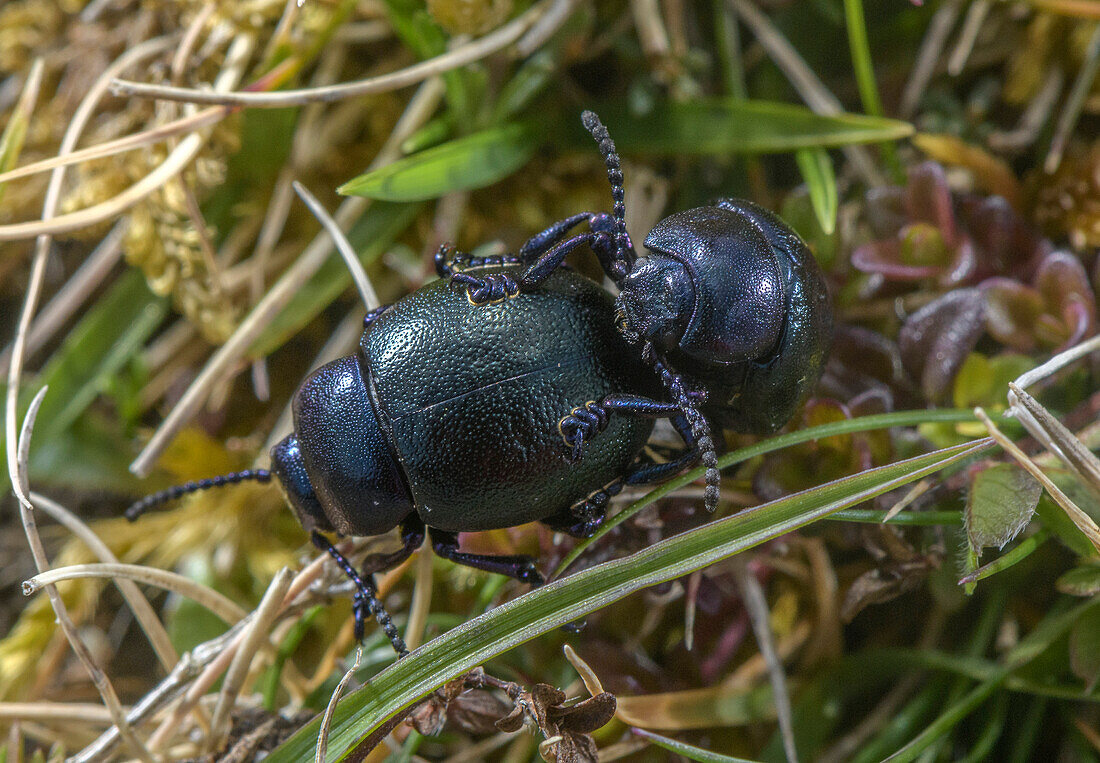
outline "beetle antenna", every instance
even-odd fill
[[[244,481],[269,482],[273,474],[267,469],[242,470],[241,471],[190,482],[168,488],[159,492],[152,494],[130,505],[124,513],[128,520],[135,521],[139,516],[156,507],[192,493],[214,488],[237,484]]]
[[[674,402],[684,413],[701,455],[701,459],[705,467],[705,480],[704,505],[707,511],[712,513],[716,510],[720,493],[720,472],[717,466],[717,456],[709,423],[685,388],[682,376],[672,372],[657,356],[652,344],[647,341],[643,347],[642,357],[659,375],[663,384],[669,392]]]
[[[587,110],[581,114],[582,123],[597,142],[606,164],[608,177],[612,188],[613,204],[613,214],[616,224],[615,238],[616,250],[620,257],[629,264],[633,263],[634,257],[625,222],[625,195],[621,162],[614,143],[607,129],[594,112]]]

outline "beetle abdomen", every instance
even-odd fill
[[[557,423],[574,408],[611,393],[656,394],[654,373],[642,364],[617,332],[612,300],[599,286],[571,272],[561,270],[537,290],[494,305],[472,307],[462,285],[440,281],[402,299],[376,321],[362,339],[361,360],[369,372],[371,395],[410,485],[418,512],[428,526],[455,531],[474,531],[506,527],[550,517],[622,475],[641,450],[653,427],[650,421],[614,415],[607,430],[589,442],[579,463],[570,463]]]

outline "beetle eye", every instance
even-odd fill
[[[694,295],[690,276],[682,263],[667,257],[641,257],[631,272],[622,281],[620,294],[617,299],[617,306],[634,332],[652,341],[657,346],[669,350],[677,345],[691,317]]]

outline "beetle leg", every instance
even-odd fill
[[[372,614],[375,618],[400,657],[406,656],[409,652],[392,619],[376,595],[376,586],[372,575],[361,575],[350,562],[320,533],[313,531],[310,536],[313,544],[319,549],[329,554],[344,573],[355,584],[356,590],[353,601],[353,610],[355,621],[355,635],[358,642],[364,639],[366,614]]]
[[[541,232],[528,239],[519,250],[520,257],[525,264],[532,262],[540,257],[560,242],[570,230],[582,222],[592,219],[595,215],[589,212],[582,212],[553,223]]]
[[[683,410],[677,405],[635,395],[619,394],[605,395],[600,401],[590,401],[583,407],[575,408],[558,422],[558,430],[570,452],[570,461],[577,462],[583,453],[583,446],[608,426],[610,413],[616,412],[643,418],[668,418],[682,416]]]
[[[543,583],[544,579],[537,569],[533,558],[525,555],[485,555],[462,552],[458,548],[458,533],[443,531],[433,528],[428,528],[433,548],[436,554],[455,563],[481,570],[505,575],[536,587]]]
[[[633,465],[628,473],[591,494],[568,509],[541,521],[555,531],[563,532],[575,538],[590,538],[604,522],[609,500],[620,493],[624,486],[661,483],[675,476],[696,463],[701,455],[693,443],[689,443],[689,449],[671,461],[660,463],[640,460]]]
[[[365,573],[371,574],[394,568],[405,561],[422,545],[425,535],[425,526],[419,516],[414,512],[402,522],[401,529],[402,548],[390,553],[380,553],[368,555],[363,561],[362,566]]]
[[[437,275],[441,278],[450,277],[457,273],[473,268],[486,267],[497,267],[521,264],[521,258],[513,254],[493,255],[481,257],[476,257],[467,253],[458,251],[452,243],[443,243],[433,258]]]
[[[514,278],[506,273],[489,273],[483,276],[476,276],[463,272],[453,272],[450,277],[451,281],[460,283],[466,286],[468,300],[476,306],[498,303],[518,295],[521,290]]]
[[[364,329],[368,327],[391,306],[388,305],[382,305],[368,312],[364,317]]]
[[[658,374],[663,384],[683,413],[698,451],[705,467],[705,483],[704,506],[709,513],[716,510],[720,494],[720,472],[717,466],[717,454],[709,423],[698,407],[697,397],[685,384],[683,377],[673,372],[658,356],[652,344],[647,341],[644,346],[642,354],[643,360],[651,365]],[[684,428],[680,426],[681,434]]]
[[[567,534],[575,538],[589,538],[599,529],[606,517],[607,506],[610,498],[620,493],[625,483],[625,478],[619,478],[591,494],[567,509],[541,521],[553,530]]]
[[[460,269],[460,263],[469,256],[458,251],[454,244],[447,242],[441,245],[433,258],[436,272],[440,278],[448,277]]]

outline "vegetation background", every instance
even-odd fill
[[[321,737],[329,759],[447,760],[1100,760],[1100,480],[1096,335],[1100,262],[1100,4],[1086,0],[863,2],[859,0],[487,0],[9,0],[0,7],[0,304],[6,401],[4,490],[17,487],[0,516],[0,758],[191,760],[312,760]],[[828,278],[838,326],[831,358],[817,392],[783,433],[767,439],[728,433],[718,517],[703,516],[699,473],[617,499],[606,532],[580,544],[533,525],[463,537],[464,547],[487,553],[536,553],[556,582],[536,592],[420,554],[379,582],[414,654],[398,662],[376,629],[355,649],[346,584],[315,553],[276,490],[254,484],[201,494],[131,525],[119,516],[129,500],[167,485],[247,467],[288,431],[287,400],[308,370],[354,347],[366,307],[318,222],[292,194],[295,179],[312,191],[346,231],[383,304],[431,278],[431,255],[447,240],[478,254],[510,251],[557,218],[611,206],[604,165],[578,118],[588,108],[603,117],[625,160],[627,221],[635,242],[662,216],[725,196],[747,197],[781,213],[809,244]],[[1082,356],[1058,370],[1020,376],[1083,342]],[[342,545],[355,558],[394,542],[374,537]],[[346,697],[322,722],[335,690]],[[559,627],[584,617],[579,634]]]

